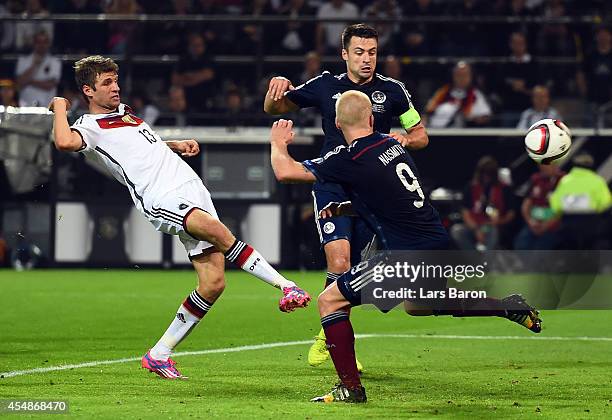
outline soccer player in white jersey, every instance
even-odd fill
[[[282,290],[284,296],[280,299],[279,308],[286,312],[308,305],[311,296],[278,273],[259,253],[247,244],[238,240],[218,218],[210,194],[196,173],[177,155],[192,156],[199,154],[199,146],[195,140],[163,141],[146,122],[134,115],[128,106],[120,102],[117,65],[112,59],[99,56],[91,56],[75,62],[76,84],[88,103],[89,111],[70,126],[67,119],[68,100],[55,96],[48,108],[54,112],[54,139],[57,149],[67,152],[81,152],[89,159],[94,159],[104,164],[116,179],[127,187],[137,209],[160,231],[178,236],[184,245],[198,277],[198,285],[181,304],[173,321],[158,342],[142,357],[142,367],[167,379],[184,378],[170,356],[177,345],[190,333],[209,310],[225,289],[224,264],[227,259],[267,283]]]

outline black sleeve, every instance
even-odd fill
[[[399,81],[395,81],[393,84],[392,95],[394,115],[400,116],[406,112],[411,108],[413,108],[411,97],[403,83]]]
[[[411,96],[403,83],[393,79],[390,83],[392,84],[392,88],[388,91],[391,97],[393,115],[398,117],[400,121],[400,125],[407,130],[417,125],[422,120],[417,110],[415,109],[411,100]]]
[[[286,97],[292,102],[301,108],[314,107],[320,107],[320,99],[324,91],[324,87],[326,83],[325,79],[329,73],[325,71],[324,73],[295,88],[294,90],[286,92]]]
[[[302,162],[305,168],[314,174],[318,181],[322,183],[329,182],[337,183],[341,184],[346,183],[351,179],[351,164],[353,163],[349,155],[344,146],[338,146],[337,148],[329,152],[322,158],[307,160]]]

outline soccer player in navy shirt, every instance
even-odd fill
[[[426,198],[419,184],[417,169],[409,155],[395,138],[373,131],[374,121],[371,102],[365,93],[352,90],[342,94],[336,104],[336,126],[341,129],[346,142],[330,151],[322,158],[297,162],[288,154],[287,146],[293,139],[292,122],[284,120],[275,122],[271,131],[271,160],[275,175],[280,182],[338,182],[348,193],[351,203],[332,203],[322,211],[323,216],[355,213],[364,219],[379,238],[383,248],[389,250],[439,250],[448,248],[449,240],[436,211]],[[366,402],[366,396],[356,365],[353,330],[349,317],[350,308],[361,304],[360,288],[354,286],[354,281],[361,273],[357,267],[344,273],[321,293],[317,301],[328,348],[341,382],[329,393],[311,400],[318,402]],[[460,301],[458,306],[435,308],[419,305],[405,308],[417,310],[420,315],[493,316],[505,317],[535,332],[541,332],[541,321],[536,310],[532,308],[518,294],[502,299],[488,298],[467,298]]]
[[[402,146],[412,150],[423,148],[428,144],[428,137],[419,115],[413,106],[408,92],[402,82],[376,73],[378,45],[378,35],[376,29],[364,24],[357,24],[346,27],[342,35],[342,57],[346,64],[346,73],[334,75],[326,71],[298,87],[294,87],[289,80],[283,77],[272,77],[264,102],[264,109],[267,114],[277,115],[295,111],[301,108],[316,107],[321,111],[323,129],[325,137],[320,157],[339,146],[346,144],[341,132],[335,125],[335,103],[341,94],[349,90],[358,90],[370,97],[373,103],[374,129],[382,133],[390,132],[394,118],[398,118],[406,133],[390,133]],[[372,241],[373,234],[358,217],[335,216],[323,220],[318,215],[319,211],[334,202],[343,202],[348,200],[346,193],[339,184],[328,179],[327,183],[315,182],[313,189],[316,222],[320,241],[326,256],[327,272],[326,286],[359,261],[361,251]],[[325,342],[325,336],[322,329],[309,352],[308,361],[313,366],[319,365],[329,357]]]

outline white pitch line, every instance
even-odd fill
[[[473,340],[515,340],[540,341],[612,342],[612,337],[598,337],[578,336],[574,337],[552,336],[485,336],[463,335],[440,335],[418,334],[356,334],[355,337],[359,339],[378,338],[430,339]],[[38,373],[42,373],[75,369],[90,367],[139,361],[142,357],[132,357],[110,360],[105,360],[47,367],[13,371],[0,373],[0,378],[7,378]],[[269,343],[254,345],[250,345],[194,351],[177,352],[173,355],[177,357],[186,356],[249,351],[308,344],[312,343],[312,340],[304,340],[300,341],[296,341]]]
[[[604,342],[612,342],[612,337],[600,337],[578,336],[485,336],[463,335],[441,335],[419,334],[355,334],[356,338],[402,338],[447,339],[480,340],[531,340],[554,341],[586,341],[595,342],[599,341]]]
[[[74,364],[54,366],[24,370],[0,373],[0,378],[8,378],[18,376],[31,374],[82,368],[121,363],[140,361],[142,357],[134,357],[130,358],[126,358],[110,360],[96,361]],[[237,352],[248,351],[288,346],[308,344],[313,340],[304,340],[302,341],[297,341],[270,343],[255,345],[250,345],[235,347],[212,349],[197,351],[176,352],[172,356],[185,356]]]

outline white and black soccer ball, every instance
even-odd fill
[[[531,159],[540,164],[558,164],[562,162],[569,152],[571,145],[571,133],[568,127],[562,121],[555,119],[544,119],[535,123],[529,128],[524,140],[526,151]]]

